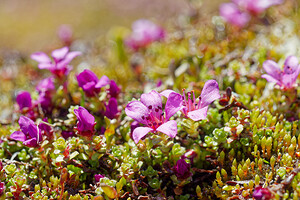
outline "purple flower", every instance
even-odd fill
[[[232,3],[225,3],[221,4],[220,9],[220,14],[224,19],[226,21],[230,23],[239,27],[243,27],[247,25],[251,18],[251,15],[255,16],[263,12],[268,8],[274,5],[277,5],[283,3],[283,0],[232,0]]]
[[[259,187],[256,187],[253,193],[253,197],[257,200],[268,200],[272,199],[272,194],[268,188],[262,188],[261,186],[257,186]]]
[[[67,139],[76,135],[75,134],[73,131],[62,131],[61,134],[64,139]]]
[[[6,186],[5,188],[5,183],[4,182],[0,182],[0,196],[3,196],[1,195],[5,192]]]
[[[50,91],[55,90],[54,79],[53,77],[50,77],[46,78],[40,81],[36,87],[36,90],[40,93]]]
[[[94,175],[95,181],[96,183],[100,181],[100,179],[105,177],[105,176],[100,174],[96,174]]]
[[[40,81],[36,87],[36,89],[39,93],[39,96],[36,102],[37,103],[40,105],[44,112],[50,112],[52,108],[52,98],[54,90],[55,90],[54,79],[53,77],[48,77],[50,78],[46,78]]]
[[[192,174],[190,171],[190,164],[188,163],[183,159],[179,159],[176,163],[176,164],[173,168],[174,173],[179,180],[183,180],[193,175]]]
[[[76,129],[79,133],[80,135],[85,136],[92,136],[94,132],[95,120],[94,116],[89,113],[86,109],[80,106],[79,107],[78,109],[74,109],[74,112],[78,120]]]
[[[31,58],[39,63],[38,67],[41,69],[47,69],[53,73],[56,77],[61,78],[65,76],[69,73],[72,68],[69,64],[74,58],[82,54],[81,53],[81,52],[76,51],[72,52],[69,52],[69,48],[67,47],[63,47],[63,48],[52,51],[52,54],[53,62],[45,53],[41,52],[37,52],[31,55]]]
[[[24,108],[31,108],[32,106],[32,101],[30,93],[26,91],[22,91],[20,92],[19,92],[16,98],[17,104],[19,105],[19,109],[22,110]]]
[[[263,63],[263,67],[267,74],[263,74],[261,77],[266,79],[268,82],[272,82],[277,84],[281,89],[289,89],[294,87],[297,86],[296,81],[298,76],[300,72],[300,68],[298,60],[295,56],[289,56],[285,61],[284,65],[283,70],[281,70],[277,63],[271,60],[268,60]]]
[[[274,5],[277,5],[283,3],[283,0],[231,0],[242,9],[249,13],[253,14],[251,15],[256,15],[261,13],[263,12],[270,7]]]
[[[109,99],[108,104],[105,105],[106,109],[105,113],[104,114],[107,118],[112,119],[114,119],[116,115],[118,112],[118,106],[117,101],[116,99],[112,97],[112,98]]]
[[[251,18],[249,14],[241,11],[237,5],[233,3],[225,3],[220,5],[220,14],[223,18],[226,21],[231,24],[235,25],[239,27],[245,27],[250,20],[250,18]]]
[[[59,38],[64,44],[68,46],[72,43],[72,39],[73,33],[72,28],[68,25],[66,24],[64,24],[60,26],[57,32],[57,34]]]
[[[109,93],[111,97],[117,98],[121,90],[118,86],[114,80],[110,80],[110,84]]]
[[[150,132],[161,132],[173,138],[177,135],[177,124],[175,120],[170,120],[168,119],[176,113],[176,112],[180,110],[180,105],[182,102],[180,94],[174,93],[170,94],[165,106],[165,114],[163,113],[161,95],[157,92],[153,90],[149,93],[141,95],[141,101],[133,101],[128,104],[125,109],[125,113],[130,117],[136,121],[142,124],[146,125],[146,127],[138,127],[134,129],[132,136],[135,143],[138,143],[140,139]]]
[[[204,120],[207,116],[208,105],[215,101],[215,100],[220,98],[219,89],[218,83],[214,80],[208,80],[205,84],[201,92],[201,96],[200,94],[198,102],[195,97],[194,91],[186,93],[188,98],[186,98],[185,90],[183,90],[183,97],[182,95],[183,100],[181,110],[185,116],[195,121]],[[166,90],[161,93],[165,97],[169,98],[171,94],[176,92],[170,90]]]
[[[21,131],[15,131],[15,132],[11,134],[10,138],[15,140],[23,142],[24,145],[30,147],[37,147],[40,142],[42,141],[42,137],[41,130],[36,126],[32,120],[24,116],[21,116],[19,120],[19,124],[21,129]]]
[[[160,27],[152,22],[148,20],[142,19],[135,21],[132,26],[132,30],[133,30],[132,34],[125,40],[125,44],[134,50],[138,50],[140,48],[145,47],[151,43],[155,41],[157,41],[161,40],[165,38],[165,31]]]
[[[84,71],[77,75],[77,79],[79,87],[81,87],[85,93],[88,97],[92,97],[99,93],[102,87],[103,87],[109,84],[110,82],[109,78],[106,76],[105,75],[100,78],[100,81],[98,78],[93,72],[87,69],[84,70]]]

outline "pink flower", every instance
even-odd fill
[[[243,27],[247,25],[251,18],[251,15],[255,16],[263,12],[270,7],[274,5],[277,5],[283,3],[283,0],[232,0],[232,3],[225,3],[221,4],[220,9],[220,14],[224,19],[226,22],[230,23],[239,27]]]
[[[95,120],[94,116],[89,113],[86,109],[80,106],[79,107],[78,109],[74,109],[74,112],[78,120],[76,129],[80,135],[85,136],[92,136],[95,130],[94,127],[96,123]]]
[[[263,63],[263,67],[267,74],[263,74],[261,77],[266,79],[268,82],[272,82],[277,84],[281,89],[289,89],[294,87],[297,86],[296,81],[298,76],[300,72],[300,68],[298,60],[295,56],[289,56],[285,61],[284,65],[283,70],[281,70],[277,63],[271,60],[268,60]]]
[[[187,93],[187,99],[186,96],[185,90],[183,90],[182,103],[181,110],[185,116],[195,121],[204,120],[207,116],[208,105],[215,101],[215,100],[220,98],[219,89],[218,83],[214,80],[210,80],[205,83],[205,84],[198,99],[199,99],[198,102],[195,96],[194,91],[190,92]],[[172,90],[166,90],[161,93],[165,97],[169,98],[172,93],[174,93],[180,95]]]
[[[64,24],[60,26],[57,32],[57,34],[59,38],[64,44],[68,46],[72,43],[73,37],[73,32],[71,26],[66,24]]]
[[[125,109],[125,113],[130,117],[136,121],[146,126],[142,127],[136,127],[132,134],[133,139],[135,143],[138,143],[141,138],[142,138],[150,132],[161,132],[173,138],[177,135],[177,124],[175,120],[170,120],[168,119],[176,113],[176,112],[180,110],[180,105],[182,101],[181,99],[181,95],[174,93],[170,94],[165,106],[165,115],[162,109],[162,102],[161,95],[157,92],[153,90],[149,93],[141,95],[141,101],[133,101],[128,104]]]
[[[188,163],[183,159],[179,159],[176,163],[176,164],[173,168],[173,170],[176,176],[179,180],[183,180],[193,175],[192,174],[190,171],[190,164]]]
[[[106,177],[104,175],[100,174],[96,174],[94,175],[95,181],[96,183],[100,181],[100,179]]]
[[[74,58],[82,54],[81,53],[81,52],[76,51],[72,52],[69,52],[69,48],[67,47],[63,47],[63,48],[52,51],[52,56],[53,60],[50,59],[45,53],[41,52],[37,52],[31,55],[31,58],[39,63],[38,67],[41,69],[47,69],[53,73],[56,77],[61,78],[65,76],[69,73],[72,68],[69,64]]]
[[[80,86],[88,97],[92,97],[96,95],[100,92],[101,88],[111,83],[108,77],[104,75],[99,79],[98,78],[91,70],[85,69],[85,70],[76,76],[78,82],[79,88]]]
[[[37,147],[38,145],[42,140],[42,136],[40,128],[37,127],[32,120],[24,116],[21,116],[19,120],[19,124],[21,129],[21,131],[15,131],[15,132],[11,134],[10,138],[15,140],[23,142],[24,145],[30,147]]]
[[[235,25],[239,27],[243,27],[247,25],[251,18],[249,14],[241,11],[237,5],[233,3],[225,3],[220,6],[220,14],[224,19],[226,21],[231,24]]]
[[[32,101],[30,93],[27,91],[23,91],[19,92],[16,98],[16,100],[20,110],[22,110],[24,108],[31,108],[32,106]]]
[[[259,14],[263,12],[270,7],[274,5],[277,5],[283,3],[283,0],[231,0],[243,10],[254,15],[255,15]]]
[[[125,44],[130,47],[134,50],[139,50],[137,49],[145,47],[148,45],[153,42],[161,40],[165,38],[165,31],[160,27],[152,22],[148,20],[142,19],[135,21],[132,26],[132,30],[133,30],[132,34],[125,40]]]

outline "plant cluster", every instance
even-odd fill
[[[219,17],[214,16],[212,24],[204,26],[195,21],[195,16],[190,16],[175,32],[168,31],[148,20],[139,20],[133,24],[132,34],[128,34],[121,28],[110,33],[111,46],[86,52],[76,51],[70,27],[62,27],[59,33],[63,44],[68,45],[52,51],[51,57],[43,52],[32,53],[31,60],[25,58],[24,65],[34,68],[36,64],[33,60],[38,62],[37,74],[47,70],[49,76],[35,83],[35,89],[19,91],[15,99],[14,115],[0,125],[0,199],[100,199],[174,199],[178,200],[193,199],[300,199],[300,168],[299,164],[300,150],[300,119],[298,76],[300,72],[299,55],[286,55],[273,47],[280,47],[288,38],[281,40],[276,23],[263,26],[247,19],[248,29],[243,29],[228,25]],[[262,17],[271,21],[276,17],[270,13],[260,16],[268,7],[282,3],[264,0],[265,4],[253,4],[254,1],[234,1],[230,5],[246,10],[247,16]],[[293,12],[289,17],[297,23],[298,10],[292,9],[296,2],[288,1],[279,7]],[[107,68],[101,71],[101,64],[86,67],[85,63],[98,57],[99,51]],[[233,12],[228,5],[222,5],[221,14]],[[295,37],[299,35],[295,24],[290,28]],[[80,64],[74,68],[69,64],[79,60]],[[284,13],[277,17],[286,20]],[[282,35],[290,35],[285,28]],[[227,19],[229,23],[237,24]]]

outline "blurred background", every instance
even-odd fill
[[[15,50],[23,52],[27,54],[45,49],[58,40],[57,33],[58,27],[62,24],[69,24],[73,30],[75,38],[78,38],[91,41],[104,36],[111,27],[116,26],[125,26],[130,28],[132,22],[138,19],[143,18],[150,19],[162,25],[167,21],[175,20],[182,15],[187,15],[190,11],[192,6],[194,7],[203,4],[201,12],[203,16],[218,12],[218,6],[223,0],[205,0],[202,2],[199,0],[188,1],[188,0],[103,0],[53,0],[49,1],[33,0],[28,0],[24,1],[18,0],[0,0],[0,50]]]

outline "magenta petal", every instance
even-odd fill
[[[205,119],[207,115],[208,106],[204,107],[200,109],[188,112],[187,116],[194,121],[197,121]]]
[[[65,58],[69,50],[69,48],[67,47],[62,47],[64,48],[54,50],[53,52],[52,50],[52,54],[51,54],[55,61],[59,61]]]
[[[32,101],[30,93],[27,91],[21,91],[23,92],[19,92],[16,98],[16,100],[19,106],[20,110],[22,110],[22,109],[27,107],[28,108],[32,107]]]
[[[174,92],[170,94],[166,103],[165,109],[166,115],[166,120],[167,120],[182,108],[182,96],[179,94]]]
[[[50,63],[52,62],[50,58],[45,53],[41,52],[35,52],[37,53],[33,53],[31,56],[31,60],[32,59],[40,63]]]
[[[200,98],[201,96],[201,101],[200,108],[205,107],[207,106],[217,99],[219,99],[220,98],[219,89],[218,83],[214,80],[207,80],[201,92]]]
[[[172,138],[174,138],[177,134],[177,122],[174,120],[170,120],[172,121],[169,121],[165,123],[164,123],[157,128],[156,130],[165,134]]]
[[[263,63],[263,67],[267,74],[268,74],[274,78],[275,79],[280,80],[281,76],[281,72],[282,73],[280,68],[277,63],[271,60],[268,60]]]
[[[110,82],[110,80],[107,76],[103,75],[97,83],[95,87],[96,88],[101,88],[109,84]]]
[[[220,7],[220,15],[228,22],[239,27],[243,27],[248,23],[250,19],[250,15],[247,13],[241,12],[237,5],[233,3],[223,3]]]
[[[78,118],[78,122],[77,127],[79,131],[92,131],[94,130],[95,120],[94,116],[89,113],[86,109],[80,106],[79,107],[78,109],[74,109],[74,112],[77,118]]]
[[[40,63],[38,66],[39,69],[46,69],[50,70],[55,68],[55,65],[51,63]]]
[[[155,113],[155,109],[159,108],[160,111],[162,108],[162,102],[160,94],[154,90],[152,90],[152,91],[146,94],[142,94],[141,97],[141,102],[150,110]]]
[[[30,147],[36,147],[37,145],[37,139],[36,138],[32,138],[23,142],[24,145]]]
[[[145,124],[145,123],[144,119],[149,116],[149,111],[147,107],[142,103],[139,101],[132,101],[126,106],[125,111],[126,115],[127,115],[136,121],[138,121],[140,123]]]
[[[36,90],[41,93],[42,92],[50,91],[55,89],[54,80],[54,78],[52,77],[48,77],[50,78],[46,78],[40,81],[36,87]]]
[[[22,131],[25,135],[29,135],[32,138],[37,138],[38,136],[38,129],[37,127],[32,120],[27,117],[23,116],[21,116],[18,122],[19,122],[20,127]]]
[[[109,99],[108,104],[107,106],[106,104],[106,110],[104,114],[104,115],[110,119],[113,119],[116,115],[118,112],[118,106],[117,101],[116,99],[112,97],[112,98]]]
[[[10,136],[11,139],[23,142],[26,140],[26,136],[23,132],[19,131],[14,131],[16,132],[13,132]]]
[[[171,93],[176,93],[175,91],[168,89],[163,91],[160,93],[160,94],[165,97],[168,98]],[[179,93],[177,93],[177,94],[178,94]]]
[[[79,87],[84,87],[82,86],[89,82],[94,82],[96,84],[98,82],[98,78],[91,70],[85,69],[85,70],[76,76],[78,83]]]
[[[138,127],[134,129],[132,136],[133,139],[136,144],[140,141],[139,140],[149,133],[149,132],[153,130],[152,128],[146,127]]]
[[[68,53],[64,59],[64,62],[68,64],[76,57],[82,55],[82,53],[78,51],[74,51],[69,53]]]

